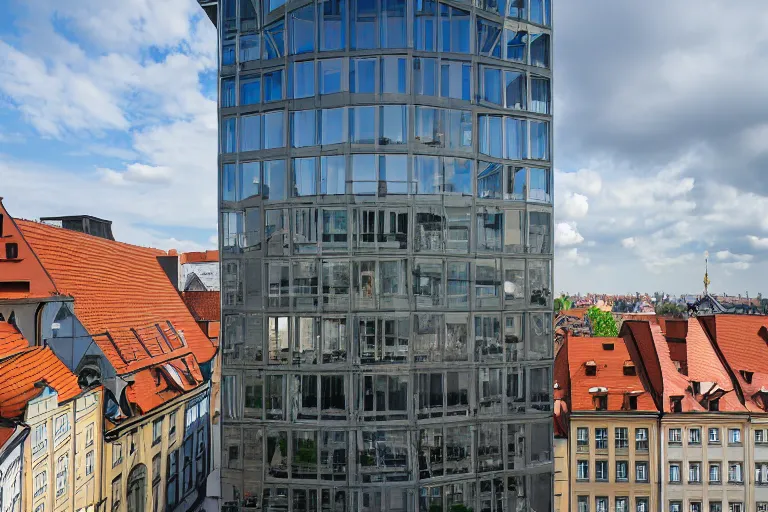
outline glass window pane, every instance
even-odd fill
[[[536,254],[549,254],[552,252],[551,233],[551,214],[548,212],[529,212],[529,232],[528,237],[529,253]]]
[[[314,51],[314,39],[315,35],[314,22],[314,3],[288,13],[289,18],[291,39],[291,54],[309,53]]]
[[[551,114],[550,107],[550,84],[549,79],[543,78],[531,77],[531,111],[542,114]]]
[[[319,61],[320,71],[319,70],[320,81],[320,94],[329,94],[341,92],[343,90],[342,83],[342,73],[343,59],[326,59]]]
[[[234,117],[222,119],[221,138],[221,153],[233,153],[237,151],[237,141],[236,132],[237,118]]]
[[[264,29],[264,59],[270,59],[280,58],[285,55],[284,42],[284,24],[281,20],[280,22],[274,23]]]
[[[272,200],[284,200],[287,198],[285,160],[275,160],[273,161],[267,161],[263,162],[264,170],[264,198]]]
[[[381,0],[381,48],[405,48],[407,44],[406,19],[406,0]]]
[[[252,35],[242,35],[240,38],[240,62],[246,62],[259,60],[261,51],[260,44],[260,34],[254,34]]]
[[[221,107],[223,108],[232,107],[236,106],[235,83],[235,79],[221,79]]]
[[[293,98],[300,98],[311,97],[315,95],[314,61],[306,61],[302,62],[296,62],[291,65],[290,69],[292,73],[292,80],[291,85]]]
[[[446,137],[446,147],[453,150],[465,152],[472,152],[472,113],[468,111],[458,110],[444,110],[446,129],[445,127]]]
[[[352,174],[352,193],[362,195],[375,195],[377,188],[376,155],[364,154],[356,154],[351,156]]]
[[[261,162],[245,162],[240,164],[240,195],[243,200],[260,195],[261,171]]]
[[[316,131],[316,110],[299,111],[291,112],[291,146],[295,148],[315,145],[317,144]]]
[[[264,102],[279,101],[283,99],[283,70],[281,69],[265,73],[263,74],[264,89]]]
[[[443,248],[444,230],[444,216],[441,208],[432,208],[416,211],[416,222],[414,238],[414,248],[415,252],[430,251],[442,252]],[[450,278],[450,269],[449,271],[449,280]]]
[[[529,0],[529,20],[534,23],[542,25],[550,25],[550,0]]]
[[[405,144],[408,132],[407,119],[407,106],[403,105],[389,105],[381,107],[380,116],[380,125],[381,123],[379,144]]]
[[[469,101],[471,98],[471,64],[463,62],[441,62],[441,96]]]
[[[441,194],[443,183],[442,171],[438,157],[430,156],[414,156],[414,180],[416,194]]]
[[[547,260],[528,260],[528,283],[530,299],[530,305],[545,306],[549,303],[549,298],[551,294],[551,262]],[[533,325],[534,329],[538,329],[538,325]],[[550,317],[550,323],[548,327],[552,326]]]
[[[316,195],[316,158],[294,158],[292,162],[293,170],[293,188],[292,195],[295,197],[308,196],[312,196]]]
[[[525,214],[523,210],[505,210],[504,251],[508,253],[522,253],[524,248],[524,216]]]
[[[507,166],[507,172],[505,190],[505,200],[523,201],[526,200],[526,195],[527,169],[522,167],[517,167]]]
[[[382,93],[403,94],[407,93],[407,74],[406,70],[407,66],[407,59],[404,57],[382,57],[381,62],[381,75]]]
[[[534,66],[547,68],[549,67],[550,51],[550,38],[549,34],[530,34],[530,64]]]
[[[505,107],[513,109],[524,109],[526,101],[525,100],[526,95],[525,82],[525,74],[521,72],[505,71],[504,74],[504,83]]]
[[[436,96],[437,86],[437,73],[436,71],[437,63],[436,59],[428,58],[421,58],[415,57],[413,60],[413,71],[414,93],[420,95]]]
[[[414,131],[415,141],[428,146],[437,147],[441,147],[443,139],[442,126],[442,112],[440,109],[416,106],[415,109],[415,127]]]
[[[507,16],[520,19],[525,19],[526,17],[525,0],[509,0],[507,8]]]
[[[480,145],[479,149],[480,153],[486,154],[493,157],[499,158],[503,158],[502,131],[502,116],[496,116],[480,115],[478,118],[479,126],[478,128],[480,140],[479,141]]]
[[[260,115],[251,115],[249,116],[242,116],[240,119],[240,151],[252,151],[261,149],[261,122],[262,120]]]
[[[345,194],[346,173],[346,161],[344,156],[323,156],[321,159],[321,195],[341,195]]]
[[[502,104],[501,81],[501,70],[496,68],[483,67],[483,100],[500,105]]]
[[[541,121],[530,121],[529,125],[531,140],[530,159],[549,160],[549,126],[547,122]]]
[[[285,147],[285,134],[284,111],[275,111],[264,114],[264,149],[270,149]]]
[[[408,178],[407,163],[408,157],[405,155],[381,155],[379,158],[379,166],[380,180],[384,182],[385,186],[384,192],[387,194],[408,194]]]
[[[350,3],[351,17],[350,23],[351,27],[351,49],[370,49],[378,47],[378,25],[377,21],[379,13],[377,0],[357,0]]]
[[[505,57],[508,60],[516,62],[525,62],[526,58],[526,48],[528,37],[528,33],[524,31],[505,30],[504,33],[506,50]]]
[[[325,145],[336,144],[346,142],[347,129],[345,119],[345,109],[343,108],[325,109],[321,111],[321,144]]]
[[[375,144],[376,130],[375,115],[376,107],[370,106],[365,107],[354,107],[349,109],[350,115],[350,140],[352,143],[365,144]]]
[[[443,52],[466,53],[470,53],[470,12],[448,6],[444,4],[440,4],[441,44],[441,48]]]
[[[257,30],[257,23],[256,2],[249,0],[240,1],[240,32],[251,32]]]
[[[222,183],[221,187],[222,199],[224,201],[237,201],[241,199],[238,193],[237,180],[237,171],[236,173],[237,166],[234,164],[224,164],[222,167]]]
[[[501,252],[502,248],[502,233],[503,219],[502,214],[498,209],[492,208],[479,208],[477,215],[477,251],[486,251]]]
[[[320,51],[337,50],[343,50],[346,46],[346,4],[345,0],[321,0],[320,11],[321,26],[320,27]]]
[[[222,66],[234,65],[236,61],[236,46],[234,42],[230,43],[222,43]]]
[[[478,17],[477,22],[477,51],[478,55],[501,58],[501,39],[502,31],[500,25]]]
[[[240,105],[251,105],[261,103],[261,78],[258,76],[242,76],[240,79]]]
[[[510,118],[505,118],[506,141],[505,148],[506,158],[517,160],[520,160],[526,157],[526,145],[525,120]]]
[[[551,186],[551,173],[550,169],[532,168],[530,170],[530,185],[529,200],[551,203],[552,201]]]
[[[444,193],[451,194],[472,195],[472,189],[473,161],[466,159],[446,157],[443,162],[444,188]]]
[[[483,199],[502,199],[502,181],[503,167],[500,163],[482,162],[481,160],[477,178],[477,197]]]
[[[354,93],[376,93],[376,88],[375,82],[376,80],[376,75],[377,59],[373,58],[358,58],[350,60],[350,91]]]
[[[334,248],[346,249],[348,237],[348,216],[346,210],[327,210],[323,210],[322,223],[322,232],[323,250],[327,251]]]
[[[414,10],[414,42],[416,50],[430,51],[434,51],[437,34],[437,23],[436,18],[437,6],[437,2],[433,0],[416,0]]]
[[[446,240],[446,252],[465,253],[469,252],[471,214],[469,208],[446,208],[447,239]]]

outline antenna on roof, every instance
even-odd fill
[[[710,281],[708,277],[708,255],[710,254],[706,250],[704,254],[705,258],[705,274],[703,282],[704,284],[704,294],[707,295],[708,293],[708,287],[710,283]]]

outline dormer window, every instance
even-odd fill
[[[637,396],[633,395],[628,395],[627,398],[627,409],[630,410],[637,410],[638,406],[638,400]]]
[[[624,363],[623,370],[623,374],[626,376],[635,376],[637,375],[635,365],[630,361],[628,361]]]
[[[585,364],[586,368],[585,370],[587,376],[596,376],[596,363],[593,361],[589,361]]]
[[[596,396],[594,400],[596,410],[607,410],[607,406],[608,404],[607,399],[607,395],[599,395],[601,396]]]
[[[744,370],[740,370],[740,373],[742,377],[747,384],[751,384],[752,382],[753,372],[748,371]]]
[[[711,411],[719,411],[719,399],[713,399],[708,401],[708,410]]]
[[[670,403],[671,411],[674,412],[682,412],[682,397],[670,397]]]
[[[694,394],[700,394],[700,383],[696,381],[693,381],[692,384],[692,389]]]

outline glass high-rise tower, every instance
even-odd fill
[[[222,510],[309,511],[550,511],[552,500],[552,195],[551,0],[420,1],[416,0],[199,0],[220,29],[220,231],[222,283]]]

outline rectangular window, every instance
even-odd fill
[[[628,432],[628,428],[624,427],[617,427],[614,429],[615,443],[615,447],[618,449],[628,449],[629,445]]]
[[[152,429],[153,433],[153,446],[161,442],[162,441],[163,419],[164,418],[160,418],[154,421],[153,420],[153,425]]]
[[[221,93],[220,91],[221,99],[221,107],[224,108],[232,107],[236,106],[235,83],[235,79],[222,79],[221,84]]]
[[[649,498],[642,497],[644,498],[637,497],[639,498],[635,498],[636,508],[635,506],[636,512],[650,512],[649,505]]]
[[[317,145],[316,116],[316,110],[306,110],[304,111],[297,111],[291,112],[291,147],[296,148]]]
[[[378,59],[374,58],[354,58],[349,60],[350,68],[350,92],[355,93],[372,94],[376,92],[376,87],[377,67]]]
[[[599,450],[608,450],[608,432],[607,428],[595,428],[595,448]]]
[[[381,74],[380,80],[381,86],[381,92],[387,94],[406,94],[408,90],[407,83],[407,59],[404,57],[392,57],[388,56],[381,58],[380,70]]]
[[[432,58],[426,58],[414,57],[413,62],[413,74],[412,74],[414,94],[420,95],[433,96],[437,96],[437,60]]]
[[[315,94],[315,65],[314,61],[304,61],[302,62],[295,62],[290,65],[289,70],[290,79],[289,83],[291,90],[289,96],[295,99],[313,97]]]
[[[323,195],[341,195],[345,194],[346,178],[346,161],[344,156],[322,156],[320,162],[321,168],[320,185],[321,189],[320,193]]]
[[[743,502],[730,502],[729,505],[729,512],[744,512]]]
[[[261,42],[259,34],[252,34],[250,35],[241,35],[240,40],[240,62],[247,62],[259,60],[261,53]]]
[[[436,306],[442,304],[443,268],[442,261],[424,260],[417,259],[414,264],[413,271],[413,293],[417,306],[426,307]]]
[[[505,59],[514,62],[526,62],[526,51],[528,39],[528,33],[525,31],[516,31],[505,29],[504,31]],[[519,0],[521,4],[523,0]]]
[[[477,251],[483,251],[502,252],[503,215],[502,211],[496,208],[478,208],[477,215]]]
[[[477,178],[477,197],[483,199],[502,199],[502,183],[503,167],[500,163],[484,162],[480,161],[480,168]]]
[[[240,116],[239,145],[240,152],[260,150],[262,145],[261,127],[262,123],[262,116],[256,115]]]
[[[526,137],[525,120],[506,117],[504,118],[505,140],[505,157],[509,159],[520,160],[527,157],[526,144]],[[534,158],[532,148],[532,158]],[[537,123],[532,121],[531,124]]]
[[[682,503],[679,501],[670,501],[669,504],[669,512],[682,512]]]
[[[599,460],[595,462],[595,477],[597,481],[608,481],[608,461],[603,460]]]
[[[477,17],[477,40],[476,49],[478,54],[482,56],[501,58],[501,42],[502,30],[500,25],[480,17]]]
[[[122,482],[121,475],[119,475],[114,479],[112,481],[111,485],[112,497],[111,495],[112,502],[111,509],[113,512],[119,510],[121,505],[122,489]],[[169,492],[169,501],[171,495]],[[170,500],[168,504],[171,504]]]
[[[284,71],[282,69],[278,69],[269,72],[265,72],[262,77],[264,89],[264,102],[269,102],[284,100],[283,89],[283,75]]]
[[[320,141],[322,145],[330,145],[343,143],[347,141],[347,120],[345,115],[346,111],[344,107],[340,108],[326,109],[321,110],[320,129]]]
[[[503,84],[504,86],[504,105],[506,108],[520,110],[524,109],[526,105],[526,78],[524,73],[512,71],[505,71]]]
[[[635,462],[635,481],[639,483],[643,483],[648,481],[648,462]]]
[[[596,505],[595,511],[598,512],[609,512],[608,506],[609,500],[607,497],[595,497]]]
[[[470,53],[470,13],[441,3],[440,6],[440,32],[441,36],[440,43],[440,48],[442,52],[465,53]]]
[[[306,6],[292,11],[288,14],[291,39],[291,54],[312,53],[315,48],[315,42],[314,13],[315,9],[314,4]]]
[[[472,194],[473,161],[459,158],[445,157],[443,160],[443,177],[444,181],[443,188],[443,193],[448,194],[458,194],[468,196]]]
[[[121,443],[117,442],[112,444],[112,467],[115,467],[122,462],[122,448],[123,448]]]
[[[365,49],[372,49],[378,47],[378,19],[379,13],[378,2],[374,0],[359,0],[354,2],[350,2],[350,48],[354,50]]]
[[[376,141],[376,107],[370,106],[349,107],[350,142],[354,144],[374,144]]]
[[[379,144],[384,145],[396,144],[398,145],[407,143],[408,131],[408,121],[407,106],[403,105],[388,105],[380,107],[380,117]]]
[[[624,460],[625,461],[616,461],[616,481],[626,482],[629,481],[628,466],[629,465],[628,461]]]
[[[531,77],[531,100],[530,111],[541,114],[551,114],[551,101],[550,84],[549,79],[536,77]]]
[[[628,498],[626,497],[616,497],[615,500],[615,512],[629,512],[628,507]]]
[[[589,443],[589,429],[586,427],[577,427],[577,451],[588,451]],[[584,447],[587,450],[583,450]]]
[[[721,467],[720,463],[709,463],[709,479],[710,483],[721,483]]]
[[[436,46],[437,32],[436,9],[438,2],[434,0],[423,0],[416,2],[414,9],[414,41],[415,49],[425,51],[435,51]]]
[[[289,264],[282,262],[270,262],[267,264],[268,290],[269,306],[273,308],[281,308],[288,307],[289,289]],[[287,338],[287,323],[285,329],[285,335]],[[274,329],[270,329],[271,333],[276,331]],[[275,343],[279,338],[275,338]]]
[[[690,462],[689,464],[689,468],[688,483],[701,483],[701,462]]]
[[[739,429],[730,429],[728,430],[729,434],[729,444],[741,444],[741,430]]]
[[[539,33],[530,33],[530,64],[539,67],[548,68],[550,59],[550,38],[549,34]]]
[[[503,144],[502,117],[482,114],[478,116],[479,152],[486,155],[497,158],[503,158]]]
[[[446,61],[441,62],[441,96],[443,97],[469,101],[471,98],[471,85],[472,81],[471,76],[471,64],[466,62]],[[500,79],[497,85],[497,90],[500,85]]]
[[[736,483],[743,483],[742,468],[742,462],[733,462],[729,463],[728,478],[729,482]]]
[[[316,195],[316,181],[317,175],[316,162],[316,158],[294,158],[292,161],[292,196],[296,197],[311,196]]]
[[[406,17],[406,0],[381,0],[381,6],[380,28],[381,38],[381,48],[405,48],[407,44]]]
[[[590,512],[589,507],[589,496],[578,496],[577,501],[578,499],[578,512]]]
[[[87,477],[92,474],[94,470],[94,451],[92,450],[86,453],[85,462],[85,473]]]
[[[529,121],[530,137],[530,158],[537,160],[549,160],[549,126],[547,122],[543,121]]]
[[[415,156],[413,162],[413,178],[416,194],[439,194],[442,190],[443,181],[442,170],[438,157],[432,156]]]
[[[681,439],[682,438],[681,433],[681,429],[679,428],[670,428],[669,431],[669,443],[672,444],[678,444],[682,442]]]
[[[689,444],[696,445],[701,444],[701,428],[690,428],[688,431],[689,436],[688,440]]]
[[[236,132],[237,118],[233,117],[222,119],[221,134],[221,153],[233,153],[237,152],[237,136]]]
[[[320,38],[320,51],[344,50],[346,46],[346,0],[321,0],[321,6],[319,10]]]
[[[324,59],[319,62],[320,94],[324,95],[342,92],[345,89],[343,85],[343,59]]]
[[[679,483],[681,478],[680,477],[680,463],[669,463],[669,482],[674,483]]]
[[[261,76],[240,76],[240,105],[245,106],[259,104],[261,101]]]
[[[294,208],[293,242],[294,254],[316,254],[318,251],[318,216],[317,209],[313,208]],[[297,276],[294,274],[294,287],[296,284]],[[316,270],[311,270],[316,273],[314,275],[315,281],[317,278]],[[307,264],[310,262],[301,262],[303,264]],[[314,294],[316,296],[316,289]]]
[[[636,442],[635,451],[648,451],[649,447],[648,432],[648,428],[635,428],[635,444]]]
[[[501,69],[484,66],[481,67],[482,76],[483,98],[486,101],[498,105],[502,105],[502,99],[501,78],[502,74]]]
[[[330,309],[347,309],[349,303],[350,283],[349,261],[322,261],[322,268],[323,298],[324,307]]]
[[[264,149],[272,149],[285,147],[286,134],[285,123],[285,117],[284,113],[281,109],[280,111],[275,111],[264,114],[264,127],[263,131],[264,135]]]
[[[264,57],[266,60],[280,58],[285,55],[285,43],[284,45],[285,29],[284,22],[280,21],[267,26],[264,30]]]

